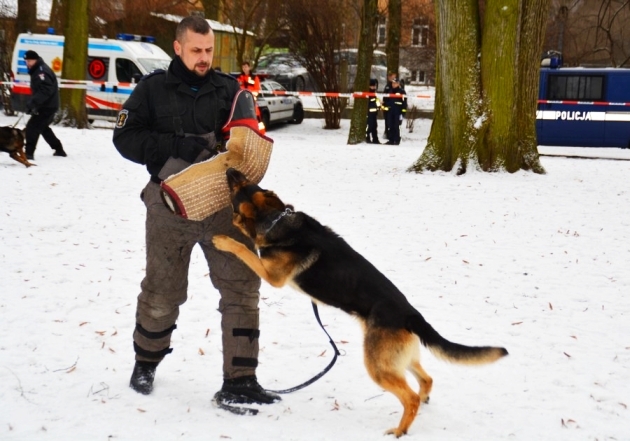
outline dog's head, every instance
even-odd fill
[[[232,206],[234,211],[233,220],[233,224],[256,243],[259,244],[264,241],[264,233],[271,227],[273,220],[278,218],[279,214],[283,212],[288,208],[293,208],[292,206],[284,204],[280,199],[273,191],[265,190],[260,187],[256,184],[248,180],[244,174],[233,168],[229,168],[226,172],[228,184],[230,189]]]

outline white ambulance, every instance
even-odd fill
[[[171,60],[168,54],[159,47],[153,44],[154,38],[128,34],[118,34],[117,39],[105,39],[89,38],[88,47],[88,55],[85,81],[78,84],[60,80],[60,87],[86,87],[86,104],[89,120],[97,119],[115,121],[119,110],[131,93],[137,81],[144,75],[156,69],[166,69]],[[11,66],[13,75],[12,100],[13,108],[17,111],[25,111],[27,99],[30,94],[30,78],[23,56],[27,50],[34,50],[59,77],[62,73],[64,36],[28,33],[18,35],[13,53]]]

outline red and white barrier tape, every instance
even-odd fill
[[[585,101],[563,100],[538,100],[538,104],[554,104],[577,105],[586,105],[609,106],[630,106],[630,102],[615,102],[593,101]]]
[[[421,98],[428,99],[433,98],[429,95],[414,95],[388,94],[365,92],[342,93],[340,92],[319,92],[297,91],[272,91],[264,93],[271,93],[277,96],[308,96],[321,97],[344,98],[365,98],[377,96],[378,97],[399,97],[404,96],[408,98]],[[111,84],[112,86],[125,87],[129,87],[132,83],[112,83],[75,80],[60,79],[60,88],[87,89],[88,85],[99,86],[106,84]],[[0,85],[16,85],[24,87],[28,86],[29,82],[0,82]]]

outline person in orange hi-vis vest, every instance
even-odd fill
[[[241,68],[241,75],[236,79],[239,83],[241,88],[247,90],[251,92],[255,99],[261,90],[260,81],[257,75],[253,74],[252,75],[250,63],[247,61],[243,61]],[[267,129],[264,126],[258,105],[256,105],[256,116],[259,122],[259,130],[263,135]]]

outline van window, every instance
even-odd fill
[[[142,76],[141,72],[134,62],[128,59],[118,58],[115,60],[116,66],[116,74],[118,82],[127,83],[131,83],[133,80],[135,74],[137,78]]]
[[[169,65],[171,61],[170,59],[152,58],[138,58],[138,61],[148,74],[155,70],[159,69],[168,70]]]
[[[604,77],[599,75],[549,75],[549,82],[548,99],[553,100],[571,100],[594,101],[601,101],[604,97]]]

